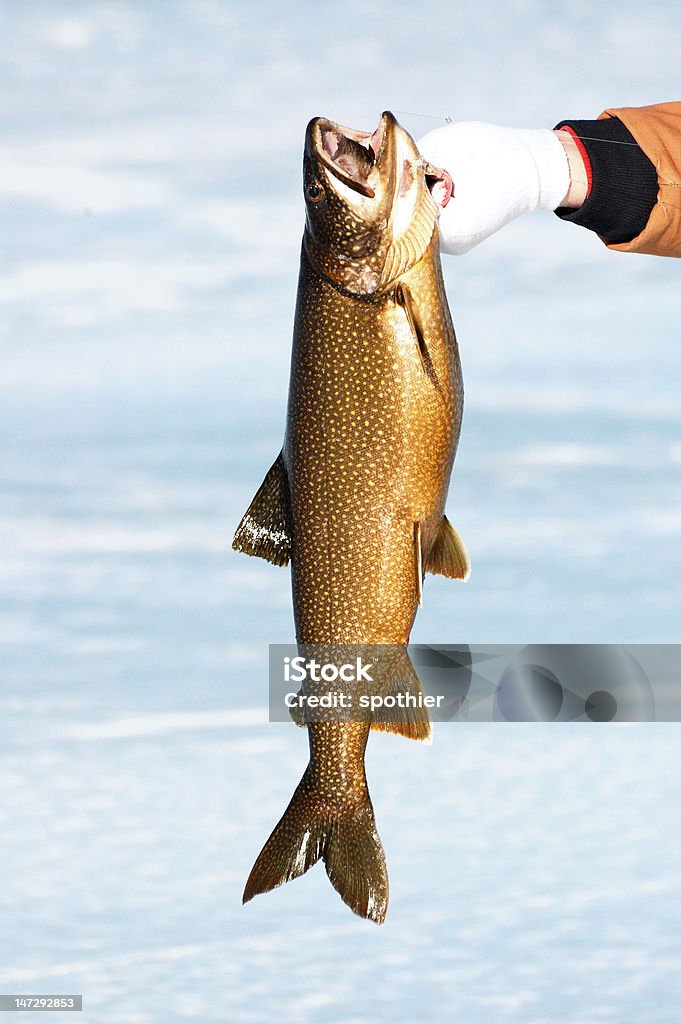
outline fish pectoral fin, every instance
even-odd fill
[[[464,543],[458,533],[450,523],[446,516],[443,516],[434,542],[428,554],[425,564],[425,571],[434,574],[438,574],[451,578],[465,581],[469,578],[471,569],[470,559]]]
[[[285,566],[290,562],[291,553],[290,505],[288,482],[281,452],[270,469],[238,526],[232,542],[233,549],[268,560],[276,565]]]
[[[424,370],[429,372],[431,364],[426,344],[423,325],[416,301],[409,287],[405,283],[400,283],[395,290],[395,300],[399,306],[403,308],[416,343]]]

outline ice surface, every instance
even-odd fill
[[[2,216],[0,360],[0,865],[0,991],[84,993],[83,1024],[258,1022],[540,1024],[679,1020],[679,726],[442,725],[431,749],[382,735],[371,739],[367,772],[391,875],[391,909],[383,930],[351,917],[320,869],[242,909],[240,894],[253,859],[285,807],[306,763],[306,737],[293,727],[265,724],[267,644],[292,637],[288,573],[229,552],[231,532],[281,444],[302,216],[299,179],[304,125],[316,113],[370,130],[388,107],[418,136],[446,114],[530,127],[595,115],[605,106],[677,98],[679,12],[674,4],[505,2],[494,5],[431,5],[352,0],[342,4],[61,2],[5,5],[0,15],[4,52],[0,78],[0,212]],[[453,642],[678,642],[681,608],[681,357],[678,262],[608,253],[592,235],[537,213],[444,267],[466,380],[466,413],[448,509],[471,554],[474,575],[465,587],[429,577],[414,640]]]

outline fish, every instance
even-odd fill
[[[405,647],[422,598],[425,572],[467,580],[471,564],[464,543],[445,515],[445,502],[461,428],[463,395],[461,363],[440,265],[437,217],[452,190],[448,173],[425,162],[409,134],[390,111],[383,112],[375,132],[353,130],[322,117],[312,119],[306,129],[303,165],[305,216],[293,337],[287,418],[283,447],[235,531],[233,548],[283,567],[290,563],[296,638],[300,645],[396,644],[403,656],[401,666],[391,665],[392,687],[419,685]],[[431,735],[427,712],[423,716],[395,721],[308,721],[309,763],[289,805],[256,860],[245,887],[243,903],[301,875],[321,859],[339,896],[357,914],[382,925],[388,908],[389,886],[386,863],[367,783],[364,756],[371,727],[423,740]]]

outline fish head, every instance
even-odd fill
[[[423,256],[436,235],[435,227],[440,205],[447,193],[447,173],[423,160],[413,140],[390,111],[385,111],[374,133],[351,129],[321,117],[314,118],[307,127],[303,167],[303,181],[306,210],[305,246],[309,257],[316,270],[338,287],[353,294],[368,295],[383,291]]]

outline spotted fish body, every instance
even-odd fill
[[[234,547],[282,565],[291,562],[297,642],[306,645],[379,644],[406,645],[419,602],[426,570],[464,579],[470,570],[464,545],[443,514],[464,404],[460,362],[440,269],[434,193],[444,173],[425,164],[411,139],[388,112],[373,135],[351,131],[319,117],[308,125],[304,162],[307,221],[302,247],[286,434],[283,448],[237,530]],[[388,906],[388,878],[363,766],[369,723],[329,721],[309,723],[310,762],[290,805],[252,868],[243,901],[305,872],[322,857],[333,885],[355,912],[382,923]],[[415,738],[427,738],[428,720],[379,725]],[[405,654],[402,672],[406,681],[413,670]]]

